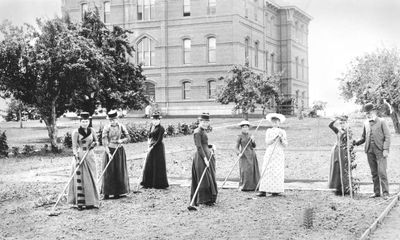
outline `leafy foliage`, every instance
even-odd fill
[[[65,133],[64,137],[63,144],[66,148],[72,148],[72,136],[70,132],[66,132],[68,133]]]
[[[264,108],[266,108],[267,104],[274,99],[276,102],[279,98],[279,85],[280,75],[268,76],[263,76],[262,74],[258,74],[254,72],[247,66],[236,65],[229,71],[229,75],[225,77],[221,77],[220,79],[225,81],[225,84],[218,93],[217,101],[223,104],[235,103],[232,111],[241,110],[247,119],[248,112],[254,112],[257,106],[260,105]]]
[[[7,141],[6,131],[2,131],[0,135],[0,156],[2,157],[6,157],[8,156],[8,152],[9,148]]]
[[[364,104],[368,102],[374,103],[376,107],[383,112],[388,110],[388,103],[393,110],[391,114],[395,129],[397,133],[400,133],[399,115],[400,97],[400,52],[396,49],[378,49],[375,51],[356,58],[349,64],[348,69],[339,80],[340,84],[340,90],[343,97],[348,100],[351,100],[358,104]]]

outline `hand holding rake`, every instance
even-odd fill
[[[109,157],[109,161],[103,170],[99,177],[97,181],[97,184],[99,184],[99,183],[107,169],[110,164],[114,158],[115,155],[117,151],[122,144],[120,143],[114,151],[112,155],[110,157],[110,153],[108,151],[107,154]]]

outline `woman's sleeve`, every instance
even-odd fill
[[[340,131],[334,126],[334,123],[337,121],[331,121],[330,125],[329,123],[329,128],[332,129],[335,134],[336,134]]]
[[[72,136],[72,150],[74,155],[78,155],[79,146],[78,143],[78,135],[79,135],[78,131],[73,131]]]
[[[284,147],[287,147],[288,145],[287,135],[285,131],[283,129],[282,131],[282,135],[281,142]]]
[[[94,128],[91,128],[92,135],[93,139],[93,142],[97,143],[95,144],[98,145],[98,141],[96,132]]]
[[[252,146],[252,148],[256,148],[256,144],[255,140],[252,140],[251,144]]]
[[[130,140],[130,136],[128,131],[127,130],[126,126],[125,126],[121,124],[121,137],[124,137],[120,139],[125,143],[128,143]]]
[[[202,159],[206,158],[206,156],[205,152],[201,143],[201,134],[199,133],[194,133],[194,139],[195,145],[197,149],[197,151],[200,155],[202,158]]]
[[[273,136],[271,133],[270,129],[269,128],[266,132],[266,136],[265,141],[267,146],[270,145],[275,141],[276,137],[277,136]]]
[[[102,145],[106,147],[109,145],[108,137],[109,133],[109,128],[110,127],[106,126],[103,128],[102,135]]]
[[[158,129],[157,134],[156,138],[157,137],[156,141],[151,145],[153,146],[157,146],[162,143],[164,132],[165,132],[164,128],[160,126],[159,131]]]
[[[241,152],[240,147],[241,139],[240,135],[238,136],[237,136],[235,148],[236,153],[239,154]]]

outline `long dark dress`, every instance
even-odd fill
[[[89,151],[84,160],[75,174],[74,179],[69,186],[68,197],[68,203],[79,206],[99,206],[99,193],[97,187],[96,180],[97,182],[96,170],[95,155],[93,150],[89,150]],[[90,127],[86,133],[81,127],[79,130],[75,130],[72,134],[72,147],[74,154],[78,155],[81,160],[85,153],[93,142],[96,142],[96,138],[95,131],[92,129]],[[72,168],[71,172],[72,174],[76,167],[76,160],[74,159],[72,163]]]
[[[164,145],[162,141],[165,130],[160,124],[156,126],[152,127],[150,132],[148,136],[150,140],[150,147],[151,149],[146,158],[146,162],[144,167],[143,178],[141,184],[143,187],[148,188],[164,189],[169,186],[167,176],[166,170],[165,149]]]
[[[103,176],[102,186],[101,193],[105,195],[111,195],[116,196],[125,194],[129,193],[130,188],[128,170],[126,160],[126,155],[123,146],[120,146],[114,156],[112,162],[111,162]],[[129,135],[126,129],[122,124],[119,123],[115,126],[108,125],[104,127],[102,135],[103,146],[108,146],[110,151],[111,156],[119,145],[115,142],[121,139],[126,142],[129,140]],[[103,170],[110,160],[108,155],[104,154]]]
[[[254,149],[256,146],[256,142],[252,141],[248,144],[250,140],[249,134],[242,134],[238,136],[236,143],[236,151],[243,152],[241,157],[239,163],[240,178],[239,187],[242,191],[254,191],[256,187],[260,177],[259,168],[256,153]],[[246,147],[244,151],[243,150]]]
[[[332,150],[330,171],[328,183],[329,187],[335,189],[337,194],[342,194],[342,182],[343,180],[344,191],[345,195],[350,193],[349,188],[348,168],[347,151],[347,132],[344,130],[340,130],[334,126],[335,121],[333,121],[328,125],[334,132],[337,136],[337,141],[334,146]],[[340,164],[339,161],[339,151],[340,153]],[[342,173],[342,180],[341,177],[341,171]]]
[[[192,168],[191,198],[192,199],[202,174],[206,166],[203,159],[207,157],[210,161],[209,167],[206,173],[200,186],[199,191],[195,200],[195,205],[202,204],[211,204],[216,202],[218,192],[217,187],[216,179],[215,162],[215,158],[214,154],[210,160],[211,150],[209,148],[207,135],[204,129],[199,126],[194,132],[194,142],[197,150],[194,154]]]

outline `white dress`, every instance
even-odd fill
[[[288,144],[287,140],[286,133],[283,129],[273,127],[267,130],[266,133],[266,145],[267,145],[265,154],[263,158],[263,163],[260,172],[263,176],[260,183],[259,191],[271,193],[284,193],[284,167],[285,169],[284,160],[285,160],[284,153],[284,149]],[[278,134],[282,134],[282,139],[274,140],[278,135]]]

